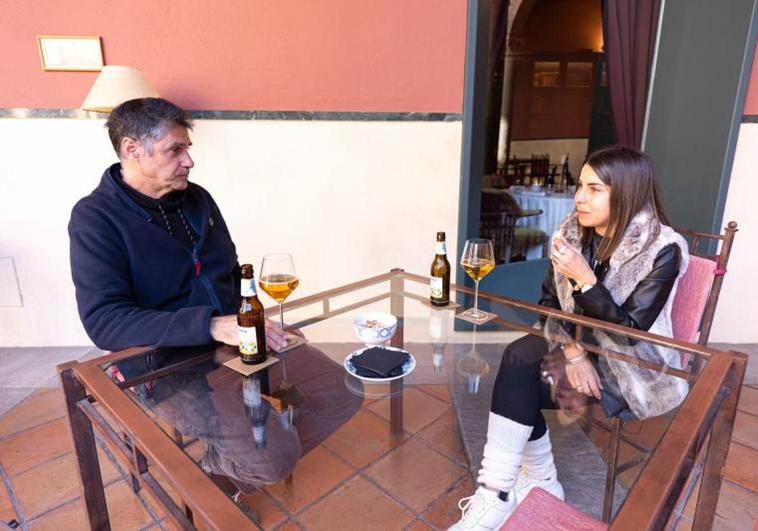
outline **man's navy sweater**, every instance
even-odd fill
[[[152,222],[152,215],[140,206],[119,186],[120,164],[115,164],[104,172],[99,186],[73,208],[69,225],[71,267],[80,317],[87,334],[100,349],[117,350],[135,346],[192,346],[213,342],[209,329],[211,316],[236,313],[239,302],[239,268],[235,247],[219,209],[208,192],[194,183],[190,182],[181,202],[182,213],[199,239],[191,250],[166,231]]]

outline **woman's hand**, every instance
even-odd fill
[[[564,351],[567,361],[565,368],[565,372],[569,383],[575,390],[588,396],[593,396],[600,400],[602,387],[598,374],[590,359],[585,357],[583,361],[576,363],[571,363],[570,360],[586,355],[580,347],[572,344],[566,347]]]
[[[578,250],[570,246],[560,237],[556,237],[553,241],[551,253],[551,261],[555,270],[567,277],[583,284],[595,284],[597,279],[594,273],[584,257]]]

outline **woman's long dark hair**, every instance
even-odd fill
[[[660,189],[656,180],[652,162],[646,154],[639,150],[624,146],[610,146],[591,153],[585,162],[610,189],[610,217],[608,226],[596,256],[599,261],[608,260],[622,240],[626,230],[633,217],[641,211],[648,209],[661,223],[670,224],[663,208]],[[582,236],[583,247],[591,241],[593,228],[584,228]]]

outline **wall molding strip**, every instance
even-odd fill
[[[192,119],[206,120],[271,120],[294,121],[400,121],[457,122],[462,121],[462,113],[389,112],[313,111],[260,111],[252,110],[248,111],[226,110],[189,110]],[[17,108],[0,108],[0,118],[32,119],[36,118],[53,119],[103,119],[107,117],[106,113],[91,112],[77,109]]]

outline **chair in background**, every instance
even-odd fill
[[[539,184],[543,185],[547,183],[550,169],[550,162],[549,155],[545,154],[541,154],[537,155],[532,155],[531,162],[531,170],[530,174],[531,180],[531,184]]]
[[[675,229],[689,241],[690,259],[687,270],[679,281],[672,309],[673,335],[675,339],[703,345],[707,344],[737,227],[737,222],[728,222],[723,234],[717,234],[679,228]],[[605,418],[601,409],[594,407],[587,417],[586,432],[593,425],[611,433],[608,449],[607,470],[603,515],[603,520],[608,523],[611,517],[616,479],[618,475],[645,461],[643,455],[650,453],[655,445],[644,444],[641,440],[646,439],[644,421],[630,421],[641,424],[635,433],[626,433],[624,429],[627,421],[622,419],[623,414],[612,419],[610,426],[597,417]],[[700,371],[700,359],[683,351],[681,355],[682,367],[695,374]],[[618,461],[621,440],[641,453],[619,465]],[[718,255],[709,254],[710,250],[720,244]]]
[[[484,192],[482,196],[482,200],[479,237],[492,240],[497,264],[509,263],[514,255],[514,249],[523,249],[525,254],[529,246],[539,244],[543,246],[543,257],[547,255],[547,250],[549,239],[545,232],[535,227],[526,227],[516,226],[517,222],[521,219],[542,214],[542,210],[536,209],[524,210],[510,194],[506,193],[495,194]]]

